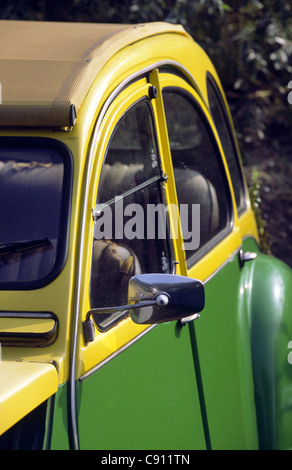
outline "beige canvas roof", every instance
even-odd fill
[[[164,23],[152,23],[141,25],[39,22],[19,21],[0,21],[0,81],[1,85],[0,126],[37,126],[60,127],[72,125],[84,98],[91,86],[93,81],[107,61],[120,49],[144,37],[171,31],[184,32],[182,27]]]

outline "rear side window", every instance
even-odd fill
[[[208,75],[207,82],[207,89],[210,109],[223,149],[228,165],[232,182],[238,213],[242,212],[246,207],[245,191],[243,181],[241,169],[239,163],[235,145],[228,119],[227,112],[220,93],[217,86],[212,78]]]
[[[12,288],[21,289],[37,287],[48,282],[53,277],[58,274],[64,262],[66,255],[67,228],[69,213],[69,196],[71,184],[71,157],[65,146],[53,144],[51,140],[20,140],[8,141],[4,139],[0,143],[0,228],[0,286],[7,289]]]
[[[177,193],[181,213],[182,227],[185,244],[186,256],[189,266],[198,254],[208,249],[210,243],[214,243],[229,230],[231,217],[230,212],[230,195],[219,152],[210,128],[194,98],[186,92],[178,89],[166,88],[163,93],[164,104]],[[186,221],[186,208],[188,216]]]

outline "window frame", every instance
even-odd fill
[[[56,254],[56,259],[52,270],[42,278],[31,281],[22,281],[0,282],[0,291],[5,290],[9,291],[14,290],[18,291],[23,290],[30,290],[42,288],[51,283],[62,271],[67,261],[69,244],[69,235],[71,211],[73,184],[74,162],[72,154],[66,144],[56,139],[44,137],[6,137],[0,137],[0,148],[22,149],[26,150],[33,149],[45,150],[49,149],[56,152],[62,158],[64,169],[62,193],[59,217],[61,221],[58,240],[58,246]]]
[[[163,95],[165,91],[178,91],[179,94],[187,96],[193,105],[199,115],[208,135],[209,135],[211,144],[214,149],[214,153],[217,157],[218,165],[221,170],[221,172],[225,189],[227,210],[227,220],[225,228],[224,228],[209,240],[192,255],[186,261],[187,269],[189,270],[200,260],[232,232],[234,225],[234,210],[232,200],[231,191],[220,149],[217,142],[216,136],[209,121],[209,118],[213,125],[213,120],[203,108],[199,101],[196,91],[191,86],[191,91],[186,88],[189,88],[186,81],[186,87],[175,85],[162,85],[161,90]],[[171,154],[171,148],[169,143],[170,152]]]
[[[106,144],[103,152],[101,168],[98,178],[96,195],[95,196],[95,205],[100,192],[102,173],[106,162],[107,154],[116,130],[122,118],[135,106],[144,101],[147,105],[151,117],[152,127],[151,131],[155,144],[156,155],[158,163],[160,175],[154,176],[133,188],[117,195],[121,198],[137,193],[148,187],[151,187],[156,184],[158,189],[161,203],[167,205],[164,188],[165,183],[165,179],[160,152],[159,140],[157,134],[157,124],[154,111],[149,96],[143,95],[137,99],[133,100],[123,113],[119,116],[112,129],[106,132],[110,134],[106,140]],[[113,318],[110,314],[107,319],[100,319],[104,324],[97,325],[98,330],[100,333],[104,333],[116,326],[123,320],[129,317],[129,311],[121,311],[119,315],[117,312]],[[170,227],[169,218],[167,215],[166,220],[166,238],[164,242],[167,251],[167,255],[169,266],[169,273],[174,274],[176,267],[174,259],[174,253],[173,242],[170,236]],[[98,306],[91,305],[90,296],[92,273],[93,247],[92,244],[90,259],[89,290],[88,294],[90,306],[90,308],[98,308]],[[100,204],[113,205],[115,200],[112,198]],[[94,230],[93,228],[91,239],[93,243],[94,237]],[[96,204],[92,211],[94,215]],[[111,106],[109,106],[109,113],[111,109]],[[131,244],[129,244],[129,248],[131,248]]]
[[[102,166],[100,174],[99,179],[96,198],[97,200],[100,189],[100,182],[102,175],[103,169],[106,162],[106,155],[111,144],[111,142],[114,136],[113,131],[114,133],[122,118],[135,106],[139,103],[143,101],[147,102],[151,114],[151,118],[153,126],[153,137],[156,143],[157,157],[159,166],[160,176],[154,176],[149,180],[147,180],[139,184],[137,184],[136,188],[130,189],[118,195],[119,197],[123,197],[131,194],[137,191],[137,188],[141,189],[156,181],[164,182],[163,176],[163,172],[160,155],[157,136],[155,118],[151,104],[150,100],[145,96],[143,96],[131,104],[122,115],[118,119],[108,140],[104,153],[102,161]],[[114,197],[108,200],[101,203],[102,204],[104,203],[110,205],[114,203]]]
[[[221,143],[221,138],[214,119],[212,113],[209,96],[208,87],[208,83],[210,84],[216,97],[225,122],[225,126],[227,130],[233,150],[235,161],[238,171],[240,178],[240,206],[236,205],[238,216],[240,216],[246,211],[248,207],[247,200],[247,192],[243,174],[243,171],[239,154],[239,151],[235,139],[232,126],[230,120],[223,97],[215,80],[211,73],[207,71],[206,76],[206,86],[208,102],[209,110],[220,141]],[[233,187],[232,177],[230,173],[231,182]],[[223,148],[224,156],[226,151]],[[228,164],[227,156],[225,156],[227,163]]]

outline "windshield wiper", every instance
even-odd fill
[[[27,250],[48,246],[52,246],[52,245],[51,241],[47,238],[43,238],[45,239],[40,239],[25,241],[12,242],[8,243],[0,244],[0,256],[8,255]]]

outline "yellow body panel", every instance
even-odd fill
[[[43,320],[42,319],[12,318],[1,319],[1,331],[9,333],[13,332],[20,333],[45,333],[53,328],[55,322],[51,319],[47,319]]]
[[[44,364],[24,362],[1,361],[0,366],[0,435],[14,424],[52,395],[57,391],[58,381],[58,375],[55,367],[51,364]]]

